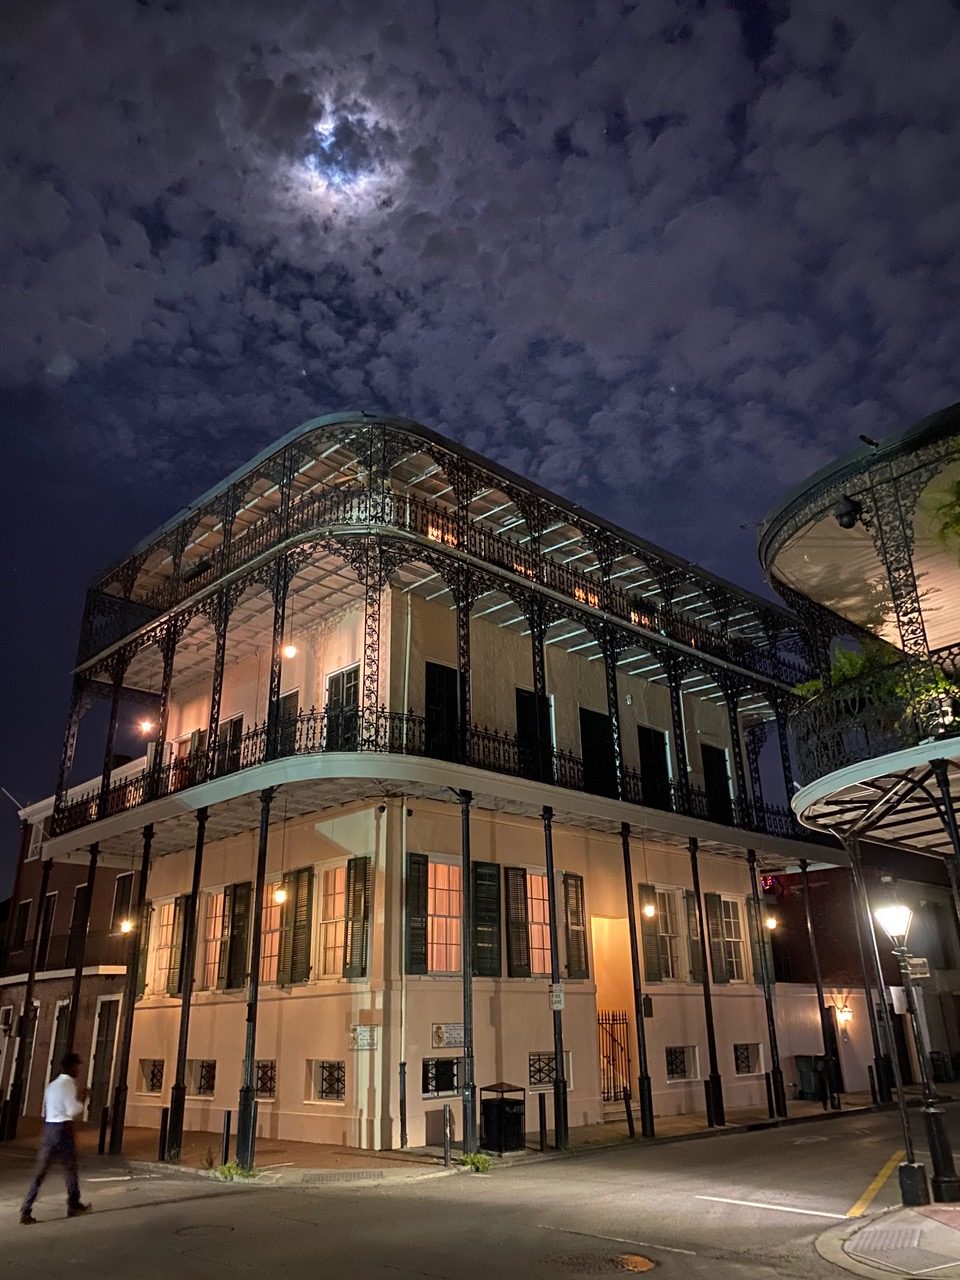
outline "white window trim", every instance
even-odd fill
[[[114,1029],[113,1041],[110,1057],[110,1070],[106,1090],[108,1105],[112,1104],[116,1064],[116,1051],[121,1028],[120,1007],[122,996],[118,994],[98,997],[93,1024],[93,1035],[87,1071],[87,1082],[88,1098],[84,1105],[84,1119],[89,1121],[89,1092],[92,1087],[93,1074],[95,1066],[97,1031],[102,1007],[111,1002],[117,1005],[117,1018]],[[98,1115],[94,1120],[99,1121]]]
[[[664,1067],[667,1086],[686,1086],[702,1081],[700,1058],[700,1048],[698,1044],[688,1045],[664,1045]],[[694,1073],[682,1077],[672,1077],[666,1071],[666,1049],[672,1047],[680,1047],[692,1051]]]
[[[739,942],[741,950],[743,973],[743,978],[737,978],[728,973],[728,984],[736,986],[751,985],[753,981],[752,964],[752,954],[748,939],[745,905],[745,899],[733,894],[720,893],[721,905],[721,927],[723,944],[725,949],[728,940],[725,936],[723,914],[723,903],[728,902],[736,907],[739,922],[740,934]]]
[[[160,913],[162,908],[168,905],[173,906],[175,911],[176,895],[153,901],[152,905],[151,926],[149,944],[149,954],[147,968],[147,981],[145,995],[156,996],[180,1000],[179,996],[168,996],[165,978],[162,984],[159,980],[158,962],[160,949],[159,944]],[[171,953],[173,939],[171,937]]]
[[[137,1084],[134,1091],[139,1097],[146,1098],[153,1098],[158,1099],[162,1098],[167,1081],[167,1060],[163,1058],[164,1066],[164,1081],[163,1085],[159,1091],[152,1091],[142,1087],[142,1081],[143,1075],[140,1064],[144,1061],[153,1061],[158,1059],[150,1058],[137,1058],[135,1071]]]
[[[446,853],[428,853],[426,855],[428,859],[428,897],[426,918],[427,922],[427,955],[429,964],[429,922],[430,918],[429,905],[429,865],[433,863],[442,863],[446,865],[455,866],[462,869],[462,860],[458,855]],[[437,971],[428,969],[426,977],[442,980],[460,979],[462,975],[463,956],[461,952],[461,966],[455,971],[451,970]],[[463,886],[461,881],[461,923],[462,919]]]
[[[676,973],[672,978],[661,977],[661,983],[681,985],[689,983],[692,970],[689,951],[690,944],[687,938],[686,891],[682,886],[655,883],[653,887],[656,895],[663,893],[672,895],[677,925],[676,946],[677,958]],[[657,911],[658,940],[660,936],[659,921],[661,917],[659,901],[656,901]]]
[[[733,1079],[744,1080],[753,1080],[766,1075],[764,1045],[762,1041],[731,1042],[731,1054],[733,1054],[734,1043],[742,1043],[756,1046],[757,1052],[757,1066],[755,1071],[741,1073],[736,1071],[734,1057],[734,1064]]]
[[[343,867],[345,880],[344,885],[344,921],[346,917],[347,905],[346,896],[346,868],[349,858],[343,857],[314,865],[314,890],[316,897],[316,909],[313,915],[313,930],[314,936],[312,940],[313,953],[316,963],[311,972],[312,976],[311,980],[329,983],[346,982],[341,972],[328,974],[322,971],[323,957],[323,926],[325,922],[322,917],[324,892],[323,881],[325,871]]]

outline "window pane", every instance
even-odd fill
[[[530,948],[530,969],[532,975],[548,975],[552,972],[550,949],[549,918],[549,901],[546,875],[528,872],[526,876],[528,921]]]
[[[459,973],[461,961],[461,915],[462,911],[461,870],[459,865],[430,861],[428,865],[428,971],[438,973]]]
[[[223,937],[223,922],[224,892],[206,894],[205,904],[204,937],[205,941],[203,979],[203,986],[209,989],[216,987],[217,983]]]
[[[328,976],[341,976],[343,969],[343,954],[345,930],[345,900],[346,866],[339,866],[323,871],[323,884],[321,920],[321,973]]]
[[[277,982],[282,906],[274,901],[275,883],[266,886],[262,912],[261,941],[260,981],[264,983],[273,983]]]

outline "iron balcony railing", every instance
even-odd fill
[[[130,633],[123,629],[134,615],[149,621],[290,539],[328,528],[386,527],[425,538],[522,577],[579,603],[601,610],[618,619],[773,680],[795,685],[811,674],[802,659],[728,635],[697,622],[669,605],[653,602],[560,561],[480,524],[460,520],[453,511],[429,500],[397,492],[372,493],[366,490],[338,489],[306,494],[285,511],[279,506],[205,558],[193,561],[127,610],[114,600],[112,612],[104,616],[96,614],[86,620],[80,648],[84,660]]]
[[[119,931],[91,930],[86,934],[86,947],[81,947],[82,935],[77,931],[40,938],[37,972],[60,971],[74,969],[82,954],[84,966],[125,966],[129,943],[129,936]],[[28,937],[19,947],[11,947],[0,965],[0,976],[8,977],[29,971],[34,945],[34,937]]]
[[[799,708],[792,716],[800,782],[805,785],[850,765],[872,760],[926,741],[955,736],[960,730],[960,643],[932,651],[927,657],[907,659],[875,668],[856,677],[830,685]]]
[[[463,763],[495,773],[527,778],[576,791],[617,796],[617,777],[585,773],[583,760],[566,750],[546,750],[513,734],[474,725],[462,738],[459,732],[436,728],[420,714],[380,709],[373,713],[354,709],[311,709],[278,724],[274,751],[267,753],[267,725],[258,723],[234,743],[220,742],[210,751],[198,751],[137,773],[109,786],[101,812],[99,786],[64,804],[53,815],[53,834],[59,836],[199,784],[265,763],[269,759],[339,752],[391,753]],[[741,805],[731,798],[671,782],[653,784],[634,770],[624,769],[620,783],[621,797],[628,802],[755,832],[797,839],[816,838],[798,825],[789,809],[767,804]]]

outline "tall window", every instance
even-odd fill
[[[204,921],[204,947],[203,986],[208,989],[217,987],[223,940],[224,892],[220,892],[205,894]]]
[[[462,902],[461,868],[457,865],[430,861],[428,867],[428,972],[451,973],[459,972],[461,964],[461,924]]]
[[[656,894],[657,920],[661,978],[665,980],[677,980],[679,976],[679,940],[680,934],[676,893],[669,889],[657,889]]]
[[[721,902],[724,951],[729,979],[733,981],[744,981],[746,974],[745,969],[744,946],[741,909],[738,900],[723,898]]]
[[[33,900],[25,900],[18,903],[15,919],[13,934],[11,941],[11,950],[18,951],[25,948],[31,908]]]
[[[130,918],[130,912],[132,897],[133,873],[129,872],[116,876],[113,906],[111,921],[111,932],[120,932],[122,923]]]
[[[532,975],[543,975],[551,973],[548,884],[546,875],[528,871],[526,876],[528,921],[530,945],[530,969]]]
[[[266,885],[261,918],[261,939],[260,982],[265,983],[273,983],[277,981],[280,944],[282,908],[275,900],[274,895],[279,883]]]
[[[324,870],[323,877],[321,928],[321,973],[326,976],[340,976],[343,972],[346,905],[346,866],[338,866]]]
[[[158,905],[156,909],[156,939],[154,989],[161,991],[167,990],[172,970],[176,961],[174,939],[175,901],[168,901]]]

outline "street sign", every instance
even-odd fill
[[[550,983],[549,992],[550,1007],[551,1011],[562,1011],[565,1006],[565,1002],[564,989],[561,983],[554,984]]]
[[[916,979],[929,978],[931,975],[930,967],[928,958],[922,957],[911,956],[907,958],[907,969],[910,977]]]

